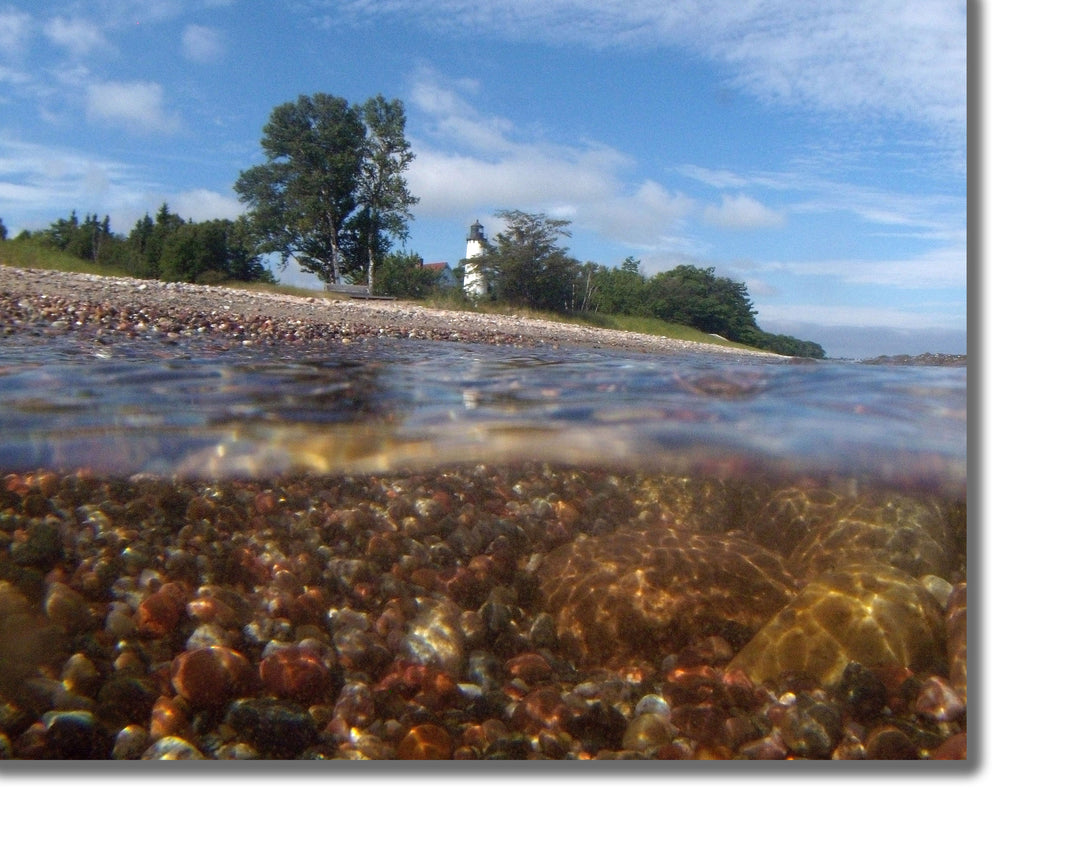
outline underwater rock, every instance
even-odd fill
[[[253,691],[258,683],[255,667],[242,655],[235,651],[221,646],[211,646],[185,652],[179,655],[171,663],[171,681],[176,692],[197,708],[219,706]]]
[[[226,716],[226,723],[234,729],[244,741],[250,743],[262,755],[274,758],[295,758],[315,742],[318,736],[318,730],[311,714],[302,706],[289,701],[270,697],[240,699],[232,703]]]
[[[798,672],[813,675],[826,687],[839,683],[849,663],[854,661],[866,667],[907,667],[920,672],[935,674],[945,667],[945,640],[944,617],[936,600],[918,581],[898,569],[878,564],[837,568],[816,579],[754,636],[731,661],[728,670],[742,670],[755,682],[774,681],[786,673]]]
[[[547,608],[555,618],[560,648],[581,665],[599,665],[639,658],[657,661],[706,635],[721,635],[737,647],[742,645],[795,595],[783,558],[736,533],[700,536],[659,525],[642,530],[622,530],[602,537],[582,538],[549,554],[538,572]]]
[[[840,510],[834,520],[821,523],[817,530],[807,535],[791,554],[791,569],[796,574],[809,580],[839,566],[876,562],[899,569],[912,576],[936,575],[947,580],[954,580],[958,565],[956,544],[948,525],[944,508],[935,501],[894,494],[883,494],[858,500],[845,510]]]
[[[751,535],[760,545],[788,556],[805,539],[827,521],[833,520],[842,509],[850,507],[850,500],[828,489],[809,487],[789,487],[777,491],[769,499],[750,523],[748,529]]]
[[[946,605],[946,634],[949,665],[949,680],[953,689],[966,705],[967,697],[967,625],[966,582],[955,587]]]

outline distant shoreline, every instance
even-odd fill
[[[36,295],[35,308],[47,312],[79,305],[102,307],[101,313],[87,312],[105,327],[111,319],[110,310],[141,310],[144,314],[197,326],[212,316],[211,328],[227,317],[234,339],[239,331],[249,341],[281,334],[281,321],[289,325],[288,340],[295,341],[297,323],[304,325],[307,337],[343,340],[366,338],[406,338],[526,347],[570,346],[652,354],[699,353],[715,357],[719,362],[772,363],[816,362],[766,352],[674,339],[646,334],[530,318],[434,308],[392,300],[330,300],[321,297],[39,269],[30,269],[0,265],[0,317],[19,312],[10,301]],[[925,353],[920,355],[895,355],[848,361],[870,365],[967,366],[967,355]],[[5,322],[4,332],[10,332],[11,322]]]
[[[0,316],[13,315],[28,307],[57,329],[66,316],[81,316],[70,324],[83,328],[88,322],[120,326],[124,332],[166,324],[174,334],[196,327],[241,336],[252,344],[260,338],[275,337],[291,341],[313,337],[344,342],[361,338],[407,338],[528,347],[572,346],[644,353],[702,353],[724,362],[793,362],[792,357],[631,332],[563,323],[539,319],[438,309],[398,301],[338,300],[194,284],[0,266]],[[131,326],[113,312],[131,315],[136,310],[143,316]]]

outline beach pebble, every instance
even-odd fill
[[[181,653],[171,664],[171,681],[175,691],[196,708],[221,706],[236,698],[253,692],[257,684],[257,674],[254,667],[244,656],[233,650],[219,646],[211,646]]]
[[[259,665],[259,676],[269,692],[279,698],[293,700],[306,705],[328,698],[331,679],[330,670],[316,651],[298,646],[286,646],[265,657]]]
[[[396,757],[400,760],[441,760],[450,759],[452,752],[452,739],[446,730],[434,724],[422,724],[410,729],[397,746]]]
[[[127,725],[117,733],[111,755],[112,760],[139,760],[150,745],[150,739],[147,730],[139,725]]]
[[[198,748],[186,740],[174,737],[165,737],[151,744],[141,755],[141,760],[205,760],[206,758]]]
[[[275,698],[261,697],[235,701],[230,706],[225,719],[226,723],[236,731],[244,741],[248,742],[263,756],[275,758],[295,758],[316,741],[318,730],[312,715],[299,704]]]

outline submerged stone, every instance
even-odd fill
[[[946,626],[950,684],[966,705],[967,693],[967,584],[963,583],[955,587],[946,605]]]
[[[837,568],[809,584],[796,599],[759,631],[732,660],[728,668],[741,670],[756,682],[774,681],[786,673],[798,672],[811,674],[827,687],[839,683],[848,665],[854,661],[866,667],[907,667],[919,672],[937,673],[945,667],[945,641],[944,618],[939,605],[921,583],[898,569],[878,564]]]
[[[792,569],[796,574],[810,579],[840,566],[874,562],[900,569],[913,577],[934,575],[953,581],[959,568],[957,546],[947,521],[946,510],[937,501],[894,494],[881,494],[859,500],[838,511],[833,521],[824,521],[791,552]]]
[[[550,554],[538,571],[547,608],[555,618],[560,648],[580,664],[594,665],[638,659],[658,660],[708,635],[720,635],[737,647],[742,645],[795,595],[783,558],[736,533],[721,535],[694,534],[661,525],[641,530],[624,530],[600,537],[580,539]]]

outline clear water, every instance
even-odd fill
[[[454,462],[530,459],[629,466],[667,472],[733,475],[763,469],[783,473],[866,477],[877,482],[928,486],[951,493],[963,492],[966,482],[966,368],[900,367],[831,363],[722,362],[709,355],[649,355],[573,349],[537,350],[399,340],[370,340],[336,348],[287,351],[144,342],[106,346],[66,335],[0,339],[0,468],[86,469],[100,472],[235,476],[301,471],[357,473]]]

